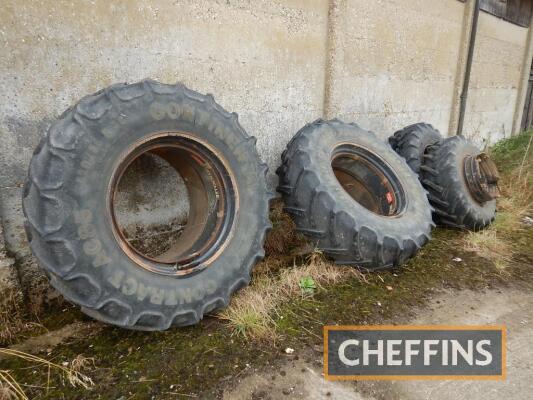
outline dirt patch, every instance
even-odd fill
[[[168,251],[179,239],[184,228],[184,224],[182,220],[175,219],[168,223],[152,226],[148,228],[145,228],[141,226],[134,226],[128,230],[124,230],[125,239],[139,252],[149,257],[156,257]]]
[[[44,334],[32,337],[16,345],[10,346],[9,348],[16,350],[33,354],[44,353],[51,354],[54,348],[60,344],[65,342],[70,339],[88,338],[99,333],[103,326],[103,325],[97,322],[93,322],[89,323],[85,322],[76,322]],[[0,361],[4,358],[1,354],[0,356]]]
[[[222,397],[225,400],[270,400],[287,398],[288,399],[306,399],[313,400],[330,399],[359,400],[363,398],[360,394],[354,391],[350,384],[324,381],[322,373],[319,358],[308,356],[289,361],[273,369],[258,371],[239,382],[235,388],[225,391]]]

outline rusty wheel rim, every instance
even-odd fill
[[[331,160],[331,166],[338,182],[349,196],[362,206],[375,214],[386,217],[395,217],[401,214],[406,206],[406,196],[399,179],[390,166],[377,154],[365,148],[351,144],[342,144],[334,150]]]
[[[238,196],[234,179],[224,158],[209,145],[185,133],[177,132],[166,132],[155,134],[132,145],[121,157],[115,168],[108,190],[108,210],[112,224],[113,233],[119,245],[126,255],[140,267],[154,273],[165,275],[184,276],[203,269],[210,265],[226,246],[231,236],[238,208]],[[170,164],[183,179],[188,193],[190,206],[188,220],[178,240],[165,252],[156,256],[150,256],[134,246],[127,238],[118,223],[115,208],[120,180],[130,165],[143,154],[150,154],[158,156]]]
[[[486,153],[483,152],[475,155],[469,155],[464,158],[464,166],[463,170],[468,189],[473,198],[478,202],[482,203],[493,200],[500,196],[499,186],[498,188],[499,174],[496,166],[494,163]]]

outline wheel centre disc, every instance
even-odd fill
[[[140,141],[129,148],[120,159],[112,177],[108,192],[108,209],[111,217],[113,234],[122,250],[139,266],[150,271],[166,275],[185,275],[206,267],[228,242],[236,214],[238,198],[232,176],[222,158],[206,145],[188,135],[176,132],[155,135]],[[121,179],[134,161],[145,155],[160,158],[170,165],[181,177],[187,191],[189,207],[187,221],[173,239],[172,245],[160,252],[148,251],[141,245],[135,243],[129,236],[117,217],[116,207]]]
[[[495,164],[486,153],[483,152],[476,155],[469,155],[464,158],[464,174],[469,191],[476,201],[482,203],[493,200],[501,195],[500,194],[498,183],[500,177]]]
[[[396,216],[402,213],[406,205],[406,197],[399,179],[387,163],[375,153],[365,148],[348,144],[343,144],[334,150],[331,163],[333,171],[338,181],[345,191],[357,202],[370,211],[376,214],[389,217]]]

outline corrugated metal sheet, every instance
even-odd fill
[[[480,8],[485,11],[512,23],[525,27],[529,26],[533,9],[533,0],[481,0]]]

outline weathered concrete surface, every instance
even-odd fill
[[[408,323],[416,325],[438,324],[447,325],[451,323],[459,325],[505,325],[508,331],[507,340],[507,379],[503,381],[459,381],[455,380],[429,381],[392,381],[326,382],[322,375],[322,355],[315,352],[313,362],[289,362],[281,367],[244,378],[237,386],[225,393],[224,399],[247,399],[251,398],[264,399],[354,399],[375,400],[379,399],[396,400],[404,399],[415,400],[447,400],[452,399],[463,400],[523,400],[530,399],[533,391],[533,348],[530,344],[533,319],[533,294],[528,291],[507,289],[493,290],[483,293],[468,291],[451,291],[440,295],[433,299],[428,309],[422,310],[419,316]],[[296,355],[301,350],[305,356],[305,350],[296,349]]]
[[[20,291],[18,279],[16,275],[16,271],[14,267],[14,262],[13,258],[9,257],[6,252],[3,231],[1,224],[0,225],[0,289],[10,293],[15,294]],[[0,305],[2,305],[4,299],[1,297],[0,298]]]
[[[478,32],[475,45],[470,83],[467,102],[464,127],[463,131],[466,136],[474,139],[478,142],[485,141],[492,144],[501,139],[511,135],[518,91],[522,75],[524,54],[527,50],[526,46],[528,29],[507,22],[487,13],[481,12],[479,16],[478,27]]]
[[[117,218],[117,223],[129,233],[133,233],[136,227],[148,229],[155,226],[168,224],[171,220],[183,225],[187,221],[189,206],[189,198],[183,179],[172,166],[159,157],[145,154],[134,161],[126,171],[119,183],[115,206],[115,214]]]
[[[249,134],[257,136],[259,152],[273,168],[277,163],[282,149],[291,136],[305,123],[322,115],[322,108],[327,7],[327,1],[287,0],[258,2],[194,0],[164,1],[46,1],[21,2],[16,0],[3,1],[0,17],[0,44],[2,51],[0,63],[0,170],[1,204],[7,243],[20,257],[28,253],[22,226],[21,188],[33,150],[51,121],[83,96],[115,82],[134,81],[148,77],[171,83],[179,81],[200,92],[210,92],[221,105],[240,114],[240,121]]]
[[[528,29],[526,42],[521,67],[521,79],[519,83],[518,88],[515,105],[512,132],[513,134],[520,131],[522,128],[522,122],[524,111],[524,107],[526,100],[528,90],[530,70],[532,65],[533,55],[533,29]]]
[[[332,47],[336,50],[331,56],[335,58],[331,65],[331,90],[327,115],[349,120],[355,120],[363,126],[375,131],[384,138],[406,125],[421,121],[429,122],[447,134],[462,28],[464,4],[457,1],[428,2],[417,0],[399,0],[370,2],[362,0],[338,0],[336,8],[336,17]]]
[[[449,125],[448,132],[448,136],[456,133],[458,128],[460,112],[461,97],[466,71],[466,67],[470,42],[471,33],[473,26],[473,17],[475,10],[475,1],[467,1],[466,0],[462,18],[462,29],[460,39],[458,46],[459,48],[453,93]]]

